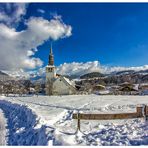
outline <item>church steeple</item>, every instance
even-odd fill
[[[53,66],[54,64],[54,58],[52,48],[52,42],[51,44],[49,57],[49,60],[48,65],[49,65]]]

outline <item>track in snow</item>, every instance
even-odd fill
[[[26,146],[33,145],[48,145],[48,141],[51,140],[52,140],[52,136],[48,135],[47,137],[46,132],[46,126],[39,123],[39,119],[37,119],[37,117],[32,111],[32,110],[23,105],[15,104],[7,101],[1,100],[0,101],[0,107],[3,111],[5,116],[7,119],[8,137],[8,142],[7,140],[8,145],[22,145]],[[4,125],[2,121],[1,123],[1,128],[2,132],[4,129]],[[4,139],[2,138],[1,139],[2,145],[6,145],[4,143]],[[0,137],[3,137],[5,135],[2,133],[0,133]],[[3,120],[3,118],[0,119]]]
[[[88,95],[86,96],[71,96],[53,97],[55,96],[49,97],[45,96],[33,97],[17,97],[13,98],[7,97],[6,99],[10,101],[14,104],[17,103],[23,105],[27,105],[27,109],[29,108],[34,111],[37,116],[42,120],[41,125],[45,125],[49,128],[45,128],[47,133],[50,134],[53,140],[53,145],[107,145],[148,145],[148,124],[142,119],[127,120],[113,121],[81,121],[81,127],[82,131],[87,134],[73,132],[76,130],[76,120],[72,120],[71,117],[74,111],[91,112],[99,113],[122,112],[133,112],[137,104],[148,104],[148,96],[100,96]],[[4,97],[0,99],[5,99]]]
[[[0,146],[5,145],[6,145],[6,126],[5,128],[6,124],[6,120],[4,116],[3,112],[0,108]]]

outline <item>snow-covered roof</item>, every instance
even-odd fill
[[[101,87],[105,88],[105,86],[100,84],[96,84],[95,86],[97,87]]]
[[[138,90],[139,88],[139,84],[135,84],[133,88],[133,89]]]
[[[63,76],[60,76],[61,79],[65,81],[62,82],[69,84],[68,85],[74,89],[75,89],[74,82],[69,80],[69,79]]]
[[[53,65],[48,65],[45,67],[54,68],[56,67]]]

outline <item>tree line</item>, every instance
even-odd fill
[[[40,94],[44,94],[45,92],[45,84],[43,84],[39,82],[32,83],[30,80],[10,80],[6,81],[0,81],[0,94],[2,94],[6,96],[10,96],[8,95],[11,94],[15,96],[17,95],[21,96],[26,95],[36,95],[38,96]]]

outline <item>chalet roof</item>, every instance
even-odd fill
[[[96,87],[100,87],[105,88],[105,86],[103,85],[97,84],[93,86]]]
[[[129,85],[133,85],[133,84],[128,82],[124,82],[124,83],[119,84],[119,86],[124,86]]]

